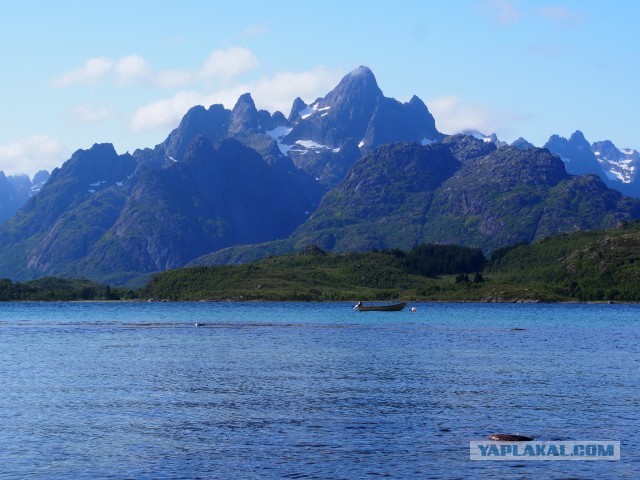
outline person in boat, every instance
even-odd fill
[[[363,305],[362,302],[363,301],[359,301],[353,308],[353,309],[357,309],[359,307]]]

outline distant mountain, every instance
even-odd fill
[[[295,167],[307,173],[327,189],[337,185],[362,153],[384,143],[400,141],[415,141],[425,144],[440,140],[445,136],[437,131],[434,119],[423,102],[416,95],[406,104],[383,95],[371,70],[366,67],[359,67],[345,76],[337,86],[325,96],[308,105],[300,98],[295,98],[288,119],[280,112],[270,113],[264,110],[257,110],[250,94],[241,95],[232,111],[215,104],[207,109],[201,106],[193,107],[164,142],[153,149],[137,150],[133,155],[144,168],[164,168],[172,163],[181,161],[187,148],[197,135],[201,135],[216,143],[227,137],[232,137],[261,154],[269,164],[281,164],[287,168]]]
[[[638,163],[638,152],[634,150],[619,150],[609,141],[597,142],[591,145],[580,131],[575,131],[568,140],[557,135],[552,135],[544,147],[558,155],[565,163],[568,172],[575,175],[592,174],[598,175],[608,186],[633,197],[640,198],[640,179],[637,175]]]
[[[48,171],[39,171],[32,180],[26,175],[21,175],[5,176],[4,172],[0,171],[0,223],[5,221],[16,213],[26,202],[30,198],[38,193],[49,177]]]
[[[529,142],[525,139],[522,137],[520,137],[510,144],[512,145],[511,146],[522,150],[526,150],[536,148],[533,144]]]
[[[133,154],[141,164],[155,168],[164,168],[172,162],[181,161],[189,144],[200,134],[215,143],[230,136],[259,152],[268,163],[291,162],[328,188],[336,185],[363,152],[382,144],[397,141],[415,141],[425,143],[441,140],[444,136],[437,131],[434,119],[423,102],[416,95],[406,104],[383,95],[372,72],[366,67],[360,67],[345,76],[337,86],[325,96],[308,105],[300,98],[295,99],[288,119],[280,112],[270,113],[264,110],[257,110],[250,94],[243,94],[231,111],[220,105],[213,105],[207,109],[201,106],[193,107],[164,142],[153,149],[138,150]]]
[[[632,199],[608,188],[596,176],[574,176],[567,174],[563,161],[544,149],[521,150],[515,147],[496,148],[494,144],[461,135],[445,138],[442,143],[423,146],[413,143],[399,143],[383,145],[367,154],[355,164],[343,181],[326,195],[313,215],[293,233],[289,240],[270,245],[274,253],[298,250],[309,244],[315,244],[324,249],[339,252],[391,248],[409,248],[419,243],[444,243],[480,247],[487,253],[503,246],[521,242],[529,243],[551,235],[585,229],[608,228],[624,220],[640,218],[640,200]],[[254,247],[236,247],[196,260],[192,264],[215,264],[227,260],[241,261],[254,259],[269,252],[269,244]]]
[[[609,189],[596,176],[570,176],[560,158],[523,140],[511,148],[494,135],[458,135],[446,137],[437,130],[433,116],[418,96],[405,103],[384,96],[371,70],[362,66],[346,75],[333,90],[309,104],[295,98],[289,116],[257,109],[250,93],[242,94],[231,111],[219,105],[193,107],[161,144],[119,156],[111,144],[97,144],[88,150],[79,150],[60,168],[56,169],[37,195],[30,197],[46,179],[46,172],[29,181],[27,177],[0,177],[0,210],[20,209],[0,227],[0,277],[22,280],[51,275],[88,278],[116,284],[137,281],[153,272],[180,267],[193,262],[233,262],[302,248],[311,243],[336,251],[399,247],[408,249],[421,242],[454,243],[483,248],[486,252],[514,242],[529,242],[556,233],[611,226],[619,221],[640,216],[638,202]],[[634,156],[603,142],[597,156],[579,131],[568,140],[553,137],[548,146],[562,155],[570,171],[599,172],[607,182],[620,183],[611,172],[616,170],[633,184]]]
[[[499,302],[538,301],[548,302],[567,301],[640,301],[640,222],[624,222],[613,229],[584,231],[550,237],[530,245],[511,246],[495,251],[487,264],[475,249],[451,246],[420,246],[408,252],[397,250],[361,253],[329,254],[317,248],[310,248],[285,256],[273,256],[250,265],[179,269],[154,275],[139,295],[143,298],[155,298],[171,300],[284,300],[313,301],[392,298],[409,300]],[[458,275],[459,282],[435,275],[480,272],[482,276],[470,275],[473,283],[465,281],[464,275]]]
[[[488,135],[482,133],[477,130],[465,130],[459,133],[473,137],[484,142],[494,144],[498,148],[509,145],[505,142],[500,140],[495,133]]]
[[[142,273],[175,268],[204,253],[238,243],[252,243],[286,237],[314,210],[324,190],[303,173],[268,165],[257,152],[229,138],[215,146],[201,135],[194,140],[184,154],[184,160],[160,169],[148,168],[140,171],[138,162],[132,155],[118,155],[110,144],[94,145],[89,151],[78,151],[60,169],[56,169],[42,191],[0,229],[0,276],[24,279],[53,275],[109,279],[115,282],[126,281]]]
[[[436,128],[434,119],[423,102],[415,95],[406,104],[383,95],[371,70],[362,66],[345,76],[335,88],[325,96],[308,105],[298,98],[293,103],[287,126],[271,132],[282,152],[290,156],[295,164],[315,177],[325,185],[330,187],[336,185],[360,155],[360,151],[365,152],[385,143],[401,141],[413,141],[425,144],[441,140],[444,136]]]
[[[610,189],[593,177],[574,177],[567,174],[562,162],[542,149],[522,150],[512,147],[503,147],[483,156],[453,159],[443,144],[420,147],[414,145],[397,144],[380,147],[359,161],[341,184],[326,195],[317,211],[292,237],[300,243],[316,243],[322,248],[340,251],[395,247],[406,248],[423,242],[460,244],[477,247],[489,252],[501,246],[521,242],[530,242],[554,234],[584,229],[609,227],[626,218],[640,218],[640,201],[629,199]]]
[[[551,152],[558,155],[566,165],[567,172],[574,175],[595,174],[603,177],[603,172],[591,148],[591,146],[585,138],[582,132],[577,130],[567,139],[558,135],[552,135],[544,146]]]
[[[610,179],[623,184],[637,184],[639,179],[638,172],[640,165],[640,155],[637,150],[627,149],[620,150],[609,140],[592,143],[592,149],[596,158]]]

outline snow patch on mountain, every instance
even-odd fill
[[[311,116],[315,111],[311,106],[307,106],[307,107],[303,109],[298,112],[299,115],[303,120]]]
[[[610,158],[604,155],[599,151],[595,151],[596,158],[602,167],[608,178],[627,184],[633,182],[636,175],[639,161],[638,155],[635,151],[628,149],[619,150],[620,153],[628,157],[618,159]],[[635,152],[635,159],[633,154]]]
[[[594,142],[591,146],[593,153],[600,167],[608,179],[617,183],[630,184],[635,183],[640,163],[640,153],[635,150],[627,148],[621,149],[618,148],[609,140]]]
[[[318,143],[311,140],[297,140],[296,143],[297,144],[307,149],[327,149],[332,151],[336,153],[340,151],[340,148],[332,148],[325,145],[322,145]]]
[[[282,139],[291,132],[292,128],[285,126],[279,126],[274,129],[266,132],[265,133],[275,140],[280,151],[282,155],[287,156],[289,151],[292,147],[292,145],[283,144]]]

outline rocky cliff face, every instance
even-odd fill
[[[640,198],[640,179],[637,175],[637,171],[640,166],[638,152],[630,149],[619,150],[612,142],[607,140],[594,143],[590,145],[581,132],[576,130],[568,140],[557,135],[553,135],[545,145],[551,152],[557,154],[565,162],[568,173],[576,175],[591,174],[598,175],[606,185],[624,194]]]
[[[110,144],[94,145],[90,150],[78,150],[15,215],[0,226],[0,276],[20,280],[48,275],[83,276],[118,284],[145,273],[182,266],[207,253],[233,247],[242,254],[227,253],[225,258],[246,258],[250,244],[264,242],[256,251],[280,253],[312,243],[337,251],[395,247],[410,248],[421,242],[455,243],[481,247],[487,252],[504,245],[582,228],[604,228],[626,218],[639,218],[638,202],[607,188],[597,177],[566,174],[601,171],[603,165],[617,166],[635,179],[627,152],[601,141],[596,155],[579,131],[568,140],[553,136],[547,145],[565,160],[523,140],[508,148],[495,137],[457,135],[446,138],[437,131],[434,119],[418,96],[405,103],[384,96],[372,72],[363,66],[346,75],[333,90],[310,104],[296,98],[288,118],[279,112],[258,111],[250,93],[241,96],[231,111],[220,105],[193,107],[163,142],[152,149],[136,150],[133,155],[118,155]],[[0,213],[18,197],[35,192],[37,181],[0,175]]]
[[[416,95],[407,103],[401,103],[394,99],[385,97],[380,89],[372,72],[366,67],[360,67],[344,77],[335,89],[330,92],[323,98],[318,99],[309,106],[296,99],[289,117],[293,128],[283,140],[284,144],[293,145],[297,142],[311,141],[332,149],[341,147],[348,138],[355,141],[361,149],[368,150],[384,143],[395,141],[436,141],[444,137],[436,130],[435,121],[422,101]]]
[[[324,190],[303,173],[267,164],[257,152],[229,138],[215,146],[202,135],[194,140],[184,154],[184,160],[161,169],[149,168],[139,173],[134,157],[127,155],[118,156],[111,145],[96,145],[88,151],[78,151],[61,169],[54,171],[50,183],[0,230],[0,238],[5,246],[0,253],[0,272],[20,279],[51,275],[105,277],[117,273],[124,278],[142,273],[178,267],[207,252],[238,243],[251,243],[287,237],[315,208]]]
[[[355,164],[341,183],[325,195],[318,209],[287,241],[241,249],[231,248],[195,261],[200,264],[215,264],[225,261],[237,262],[277,252],[299,250],[310,243],[331,251],[366,251],[376,248],[409,248],[419,243],[459,244],[482,248],[487,254],[500,247],[522,242],[528,243],[552,235],[584,229],[608,228],[628,219],[640,219],[640,200],[629,198],[609,188],[595,175],[577,176],[569,175],[559,157],[544,149],[497,148],[492,144],[463,134],[445,138],[440,144],[423,146],[413,143],[388,144],[371,151]]]
[[[12,216],[32,197],[38,194],[42,187],[48,180],[50,175],[49,172],[43,170],[36,173],[32,180],[26,175],[15,175],[5,176],[4,172],[0,171],[0,224]]]

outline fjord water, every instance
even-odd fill
[[[348,304],[256,303],[15,303],[0,305],[0,478],[479,478],[640,478],[640,305],[548,305],[416,304],[417,312],[354,312]],[[518,433],[544,440],[621,440],[621,461],[469,461],[469,440],[483,440],[491,433]]]

